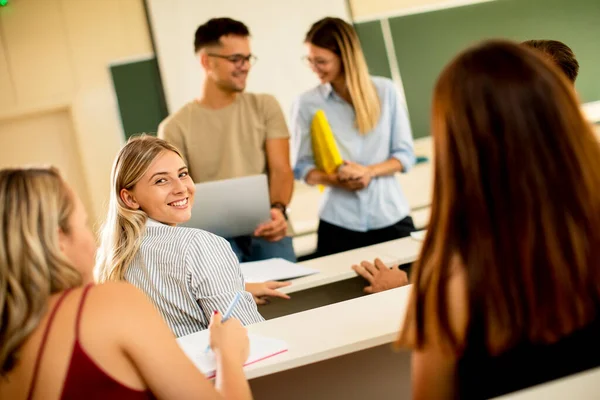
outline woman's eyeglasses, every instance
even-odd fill
[[[319,58],[313,59],[305,55],[302,59],[305,64],[309,67],[314,67],[318,69],[321,69],[325,67],[333,61],[333,59],[325,59]]]

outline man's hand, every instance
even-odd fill
[[[287,232],[287,222],[281,210],[276,208],[272,208],[270,212],[271,214],[271,221],[262,224],[258,226],[254,232],[254,236],[260,237],[268,241],[273,242],[279,241],[285,237]]]
[[[360,265],[353,265],[352,268],[356,273],[366,279],[370,285],[364,288],[364,292],[370,294],[384,291],[390,289],[400,287],[408,284],[408,278],[406,272],[401,270],[396,267],[389,269],[380,259],[376,258],[373,264],[367,261],[363,261]]]
[[[245,288],[249,293],[251,293],[257,305],[261,305],[268,304],[268,297],[277,297],[287,299],[291,297],[275,289],[277,289],[291,285],[291,282],[286,282],[268,281],[261,283],[246,283]]]

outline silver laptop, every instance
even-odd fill
[[[255,175],[244,177],[196,184],[195,198],[191,218],[188,222],[181,225],[205,230],[225,238],[231,238],[239,236],[252,234],[259,224],[270,221],[270,206],[268,182],[266,175]]]

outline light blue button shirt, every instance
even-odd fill
[[[296,179],[304,180],[309,172],[315,168],[310,131],[311,122],[317,110],[322,109],[326,115],[342,158],[364,165],[378,164],[394,157],[402,163],[403,172],[407,172],[415,163],[412,134],[406,109],[400,100],[393,82],[387,78],[371,77],[381,101],[381,115],[378,123],[374,129],[362,136],[355,125],[355,113],[352,106],[335,93],[330,84],[321,85],[299,96],[293,106],[291,120],[295,161],[294,172]],[[352,192],[340,188],[328,187],[325,192],[320,207],[320,218],[326,222],[351,230],[363,232],[390,226],[409,215],[410,209],[396,176],[384,176],[372,179],[368,187],[360,191]]]

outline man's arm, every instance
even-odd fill
[[[287,224],[284,213],[285,209],[290,202],[293,190],[294,179],[289,156],[289,133],[283,113],[279,104],[273,96],[265,95],[262,99],[262,111],[266,129],[266,140],[265,147],[267,166],[269,178],[269,191],[271,204],[276,206],[271,209],[271,222],[259,225],[253,235],[262,237],[269,241],[277,241],[285,237],[287,230]]]
[[[289,139],[285,138],[271,139],[266,140],[266,150],[269,180],[269,191],[271,204],[280,203],[287,206],[291,200],[294,183],[294,178],[289,159]]]

